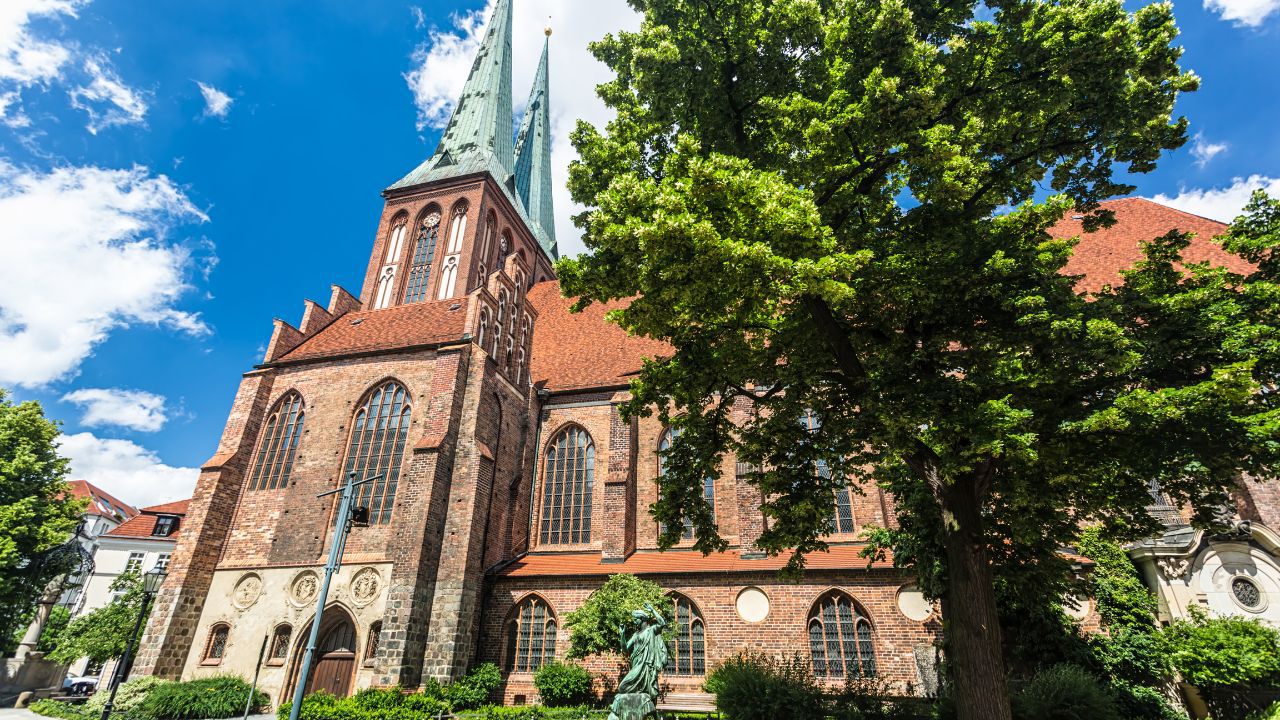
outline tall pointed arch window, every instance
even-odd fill
[[[828,533],[851,533],[856,532],[852,498],[853,488],[847,482],[835,490],[833,514],[828,525]],[[808,433],[815,434],[821,429],[821,422],[817,414],[807,408],[801,418],[801,424]],[[818,460],[815,464],[815,474],[820,478],[826,481],[832,480],[832,474],[829,464],[824,460]]]
[[[675,621],[673,629],[674,637],[670,644],[669,660],[666,669],[667,674],[685,676],[700,676],[705,674],[706,659],[705,650],[705,623],[696,605],[686,597],[677,593],[672,593],[671,597],[674,607]]]
[[[374,309],[382,309],[390,306],[393,298],[397,269],[407,232],[407,215],[401,213],[392,220],[386,243],[387,250],[384,262],[384,266],[380,272],[375,298]]]
[[[876,676],[876,665],[872,627],[865,613],[848,595],[839,591],[833,591],[820,598],[811,611],[808,621],[809,642],[814,675],[823,678],[869,678]]]
[[[396,381],[388,381],[374,390],[356,412],[353,420],[349,447],[343,477],[354,471],[357,480],[382,474],[382,479],[359,487],[354,504],[370,507],[370,523],[387,523],[391,517],[410,421],[411,410],[405,388]]]
[[[577,544],[590,542],[595,455],[594,445],[589,434],[578,426],[567,428],[554,438],[546,452],[541,527],[541,543],[546,544]]]
[[[658,444],[658,470],[659,478],[665,477],[665,455],[670,449],[675,439],[680,433],[680,429],[668,427],[664,432]],[[715,515],[715,476],[709,476],[703,479],[703,499],[711,509],[713,522]],[[685,517],[684,524],[683,539],[691,541],[694,537],[694,528],[691,519]]]
[[[552,611],[540,597],[533,596],[524,600],[515,608],[507,625],[507,670],[514,672],[534,672],[543,666],[555,660],[558,623]]]
[[[452,255],[445,259],[442,269],[438,297],[437,299],[442,300],[452,297],[456,289],[456,284],[458,272],[458,255]]]
[[[496,362],[500,362],[500,358],[499,351],[501,347],[500,339],[503,333],[504,321],[508,313],[508,292],[505,288],[501,288],[498,294],[498,306],[495,318],[491,355]]]
[[[486,286],[488,278],[488,265],[491,254],[496,233],[496,217],[493,211],[490,211],[486,218],[478,254],[477,273],[477,288]]]
[[[489,330],[489,314],[487,308],[481,308],[479,314],[477,338],[477,344],[481,349],[485,349],[485,343]]]
[[[297,392],[291,391],[276,402],[266,421],[248,485],[250,490],[271,490],[287,487],[298,443],[302,434],[305,417],[302,398]]]
[[[438,235],[441,214],[437,211],[432,211],[422,219],[409,268],[404,298],[405,303],[416,303],[427,299],[429,283]]]
[[[452,254],[460,252],[467,227],[467,218],[468,204],[464,201],[460,201],[453,207],[452,219],[450,227],[447,249],[447,254]]]

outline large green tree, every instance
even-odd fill
[[[33,400],[14,405],[0,388],[0,635],[9,636],[28,617],[50,581],[69,569],[71,554],[56,552],[75,529],[84,503],[66,494],[67,461],[57,455],[55,441],[60,433],[57,424],[45,418],[41,406]]]
[[[1056,553],[1088,522],[1102,522],[1113,536],[1151,531],[1149,480],[1209,521],[1240,471],[1267,473],[1276,457],[1275,394],[1276,340],[1275,228],[1258,219],[1238,225],[1237,250],[1256,248],[1260,270],[1247,278],[1177,262],[1185,236],[1155,238],[1123,287],[1084,297],[1063,271],[1074,242],[1051,239],[1046,230],[1067,212],[1080,213],[1091,230],[1112,220],[1098,202],[1133,190],[1117,174],[1149,172],[1162,152],[1184,144],[1186,122],[1171,115],[1178,93],[1195,89],[1197,77],[1180,68],[1172,8],[1165,2],[1127,11],[1120,0],[1004,0],[982,4],[941,0],[630,0],[644,16],[640,30],[608,36],[591,49],[617,76],[598,90],[617,117],[601,129],[580,122],[572,138],[581,158],[570,169],[570,191],[587,210],[575,218],[592,253],[558,264],[564,292],[585,302],[631,299],[610,317],[629,331],[670,342],[672,354],[645,364],[627,412],[659,414],[678,428],[655,513],[673,543],[688,516],[705,551],[724,547],[699,488],[727,451],[754,465],[769,522],[760,542],[768,551],[804,553],[822,549],[836,489],[848,476],[878,482],[895,496],[899,527],[880,536],[944,603],[951,684],[964,720],[1010,718],[995,592],[995,579],[1028,568],[1066,588]],[[743,423],[730,410],[741,402],[754,410]]]
[[[142,579],[137,572],[127,572],[116,578],[111,585],[113,596],[109,603],[72,619],[54,640],[55,648],[48,656],[52,661],[69,664],[87,656],[93,663],[100,664],[114,658],[122,657],[131,638],[139,613],[148,599],[143,591]]]

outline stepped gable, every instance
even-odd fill
[[[625,301],[592,304],[579,313],[570,312],[574,300],[562,297],[559,281],[547,281],[534,286],[527,297],[537,310],[538,318],[534,331],[531,367],[531,378],[536,385],[552,392],[597,388],[621,388],[629,384],[631,378],[641,369],[643,357],[656,357],[670,354],[669,344],[642,337],[630,336],[621,328],[607,321],[604,316],[607,311],[625,306]]]
[[[403,305],[372,311],[349,312],[337,318],[317,333],[271,364],[336,357],[353,354],[402,349],[459,340],[465,332],[467,311],[465,299],[454,299]]]
[[[1065,274],[1083,276],[1076,287],[1081,291],[1096,292],[1106,285],[1118,286],[1122,283],[1121,270],[1131,268],[1142,259],[1141,243],[1161,236],[1173,230],[1195,233],[1188,248],[1183,253],[1185,259],[1191,262],[1207,261],[1241,274],[1249,273],[1254,267],[1241,258],[1226,251],[1212,239],[1227,231],[1226,224],[1169,207],[1141,197],[1130,197],[1101,203],[1102,207],[1113,211],[1117,222],[1112,227],[1085,234],[1077,215],[1070,213],[1051,228],[1049,233],[1056,238],[1077,236],[1081,238],[1064,270]]]

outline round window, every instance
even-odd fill
[[[1261,588],[1250,578],[1239,576],[1232,579],[1231,588],[1232,596],[1239,605],[1248,610],[1259,610],[1264,606]]]
[[[759,623],[767,617],[770,609],[767,595],[757,587],[748,587],[740,592],[736,601],[736,608],[739,615],[746,623]]]

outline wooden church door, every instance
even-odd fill
[[[316,652],[316,662],[306,689],[307,694],[323,690],[337,697],[344,697],[348,695],[351,687],[355,664],[355,633],[353,625],[345,617],[322,634]]]

